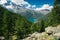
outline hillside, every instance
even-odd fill
[[[45,27],[50,26],[55,26],[59,24],[60,24],[60,0],[56,0],[54,3],[54,5],[52,11],[46,15],[44,15],[40,20],[39,18],[38,22],[42,20],[41,19],[44,21],[44,25]]]
[[[47,15],[48,17],[46,21],[46,26],[50,26],[53,25],[54,26],[60,24],[60,0],[56,0],[53,7],[52,11],[48,14]]]
[[[30,35],[28,34],[31,34],[37,31],[38,32],[43,32],[41,31],[42,29],[41,29],[43,25],[41,27],[41,23],[39,24],[33,23],[29,21],[24,17],[23,18],[20,14],[11,12],[9,11],[5,8],[1,6],[0,7],[0,36],[5,36],[6,38],[6,40],[11,40],[11,38],[13,35],[17,35],[15,36],[19,38],[17,39],[22,39],[28,36]],[[44,31],[45,30],[43,30],[43,31]],[[7,35],[7,36],[6,37],[6,35]]]
[[[27,20],[27,19],[23,17],[19,14],[15,13],[13,13],[4,8],[5,7],[0,6],[0,36],[3,36],[9,37],[9,35],[14,35],[19,32],[17,32],[18,30],[21,34],[19,35],[23,35],[22,36],[26,34],[28,33],[26,33],[27,31],[30,27],[32,24],[32,23]],[[31,31],[27,32],[30,33],[30,32]],[[27,27],[27,30],[26,29]],[[7,35],[8,36],[6,36],[6,35]]]
[[[60,40],[60,24],[54,27],[52,26],[50,26],[46,28],[45,27],[45,32],[39,33],[40,32],[35,32],[32,34],[30,34],[30,36],[26,38],[22,39],[25,40]]]

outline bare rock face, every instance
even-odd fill
[[[45,27],[45,32],[49,34],[53,34],[57,32],[57,28],[55,27],[47,27],[46,29]]]
[[[25,40],[60,40],[60,25],[59,25],[55,27],[52,26],[45,28],[45,32],[40,33],[36,32],[32,34],[30,34],[30,36],[26,38],[22,39]],[[48,36],[48,34],[49,34],[49,35]]]
[[[60,32],[58,33],[53,34],[53,36],[57,38],[58,39],[60,39]]]
[[[60,28],[60,25],[56,26],[59,28]]]
[[[56,34],[54,33],[59,33],[60,31],[60,25],[56,26],[58,27],[52,27],[52,26],[45,28],[45,32],[47,33]]]
[[[56,26],[58,27],[51,27],[53,26],[45,28],[45,31],[46,33],[51,35],[60,40],[60,25]]]
[[[50,36],[44,32],[42,33],[38,33],[36,32],[31,35],[31,36],[24,39],[22,40],[55,40],[55,37],[54,36]]]
[[[37,40],[38,39],[39,40],[40,34],[41,33],[36,32],[32,34],[31,33],[30,37],[28,37],[22,40]]]

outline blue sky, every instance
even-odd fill
[[[55,0],[24,0],[26,1],[30,4],[33,5],[37,5],[35,6],[39,7],[45,4],[53,5],[54,1]]]

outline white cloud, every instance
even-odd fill
[[[28,4],[29,3],[23,0],[10,0],[13,2],[18,5],[24,4]]]
[[[28,6],[26,8],[31,9],[32,7],[32,9],[36,8],[36,5],[32,5],[28,4]],[[30,8],[30,7],[31,7],[31,8]]]
[[[6,0],[0,0],[0,4],[3,4],[7,2]]]
[[[22,6],[26,4],[29,5],[25,7],[29,9],[31,6],[29,3],[23,0],[9,0],[12,2],[16,4],[17,5],[18,5]],[[8,3],[7,2],[7,0],[0,0],[0,4]]]
[[[32,8],[35,8],[36,6],[37,5],[32,5]]]
[[[32,8],[36,7],[36,5],[32,5],[27,2],[23,0],[10,0],[13,2],[18,5],[22,5],[21,6],[26,4],[29,5],[25,7],[29,9],[30,9],[31,6]]]
[[[29,5],[25,7],[27,8],[30,8],[31,6],[29,3],[23,0],[10,0],[13,2],[18,5],[22,5],[21,6],[26,4]]]
[[[37,10],[48,9],[50,10],[54,7],[47,4],[44,4],[42,7],[34,9]]]
[[[13,9],[13,6],[11,5],[7,6],[4,6],[9,9]]]
[[[39,8],[33,9],[36,11],[40,12],[44,14],[46,14],[50,12],[52,9],[54,7],[49,5],[49,4],[45,4],[43,5]],[[50,11],[47,11],[48,10]]]
[[[31,5],[30,4],[26,4],[28,5],[26,8],[30,9]]]

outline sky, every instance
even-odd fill
[[[16,4],[24,7],[29,9],[38,10],[47,9],[51,10],[53,7],[54,0],[0,0],[0,4],[8,3],[11,4],[11,2],[12,2]],[[12,8],[9,4],[10,7],[9,8],[11,7]]]
[[[37,5],[35,6],[39,7],[45,4],[53,5],[54,1],[55,0],[24,0],[26,1],[32,5]]]

